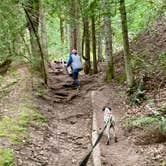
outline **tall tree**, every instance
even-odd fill
[[[47,84],[47,77],[45,65],[45,60],[44,55],[40,41],[39,34],[38,35],[39,19],[39,0],[29,0],[27,4],[23,4],[23,6],[27,19],[28,29],[30,34],[31,46],[32,54],[34,59],[35,69],[38,71],[40,71],[42,77],[43,77],[45,84]]]
[[[74,47],[75,48],[77,48],[79,55],[81,52],[81,36],[80,33],[81,35],[80,31],[81,33],[80,27],[81,29],[80,22],[80,16],[79,5],[79,1],[77,0],[72,0],[70,4],[70,9],[71,7],[70,14],[70,49]]]
[[[39,0],[33,1],[35,0],[28,0],[27,4],[26,2],[25,8],[27,12],[28,15],[27,20],[28,29],[30,34],[31,48],[33,55],[38,56],[39,54],[39,48],[37,40],[35,36],[35,33],[38,34],[39,22]]]
[[[126,73],[127,81],[128,86],[132,86],[133,84],[133,77],[132,70],[130,64],[131,56],[129,48],[128,30],[127,22],[126,9],[125,4],[125,0],[120,0],[120,7],[121,19],[122,27],[123,41],[124,53],[125,69]]]
[[[47,44],[47,37],[46,22],[45,13],[44,0],[40,0],[40,22],[41,26],[40,24],[41,28],[41,43],[43,50],[43,54],[44,52],[45,59],[48,59],[48,55]]]
[[[104,60],[103,55],[103,46],[102,39],[101,32],[98,32],[98,36],[97,40],[98,50],[97,52],[98,62],[102,62]]]
[[[85,42],[85,56],[86,58],[84,70],[85,74],[90,74],[91,70],[90,55],[90,40],[89,25],[89,21],[88,17],[85,17],[84,20],[84,28]]]
[[[64,24],[64,14],[62,13],[59,14],[60,25],[60,29],[61,41],[61,46],[62,52],[63,54],[63,50],[65,38],[65,33],[64,35],[65,31],[64,27],[65,29]]]
[[[114,71],[113,56],[112,38],[112,34],[111,21],[111,17],[110,8],[111,10],[110,1],[108,0],[103,0],[104,6],[104,12],[105,16],[104,16],[105,32],[106,48],[106,55],[107,63],[106,78],[107,81],[111,81],[114,76]]]
[[[96,74],[98,72],[97,69],[97,64],[96,49],[96,33],[95,22],[95,18],[94,5],[91,6],[92,12],[91,20],[92,30],[92,42],[93,56],[93,74]]]

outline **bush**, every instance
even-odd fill
[[[14,155],[12,150],[8,150],[0,149],[0,166],[14,166]]]

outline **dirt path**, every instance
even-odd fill
[[[42,114],[46,119],[48,123],[40,127],[33,124],[30,127],[30,134],[32,139],[28,142],[22,146],[17,149],[17,165],[21,166],[74,166],[79,165],[80,162],[88,152],[91,147],[92,116],[92,107],[90,95],[90,89],[96,89],[103,84],[100,82],[95,82],[95,77],[91,77],[87,79],[83,78],[81,91],[79,93],[77,89],[69,88],[64,88],[63,84],[71,83],[71,78],[64,74],[56,75],[53,73],[50,78],[50,83],[49,81],[50,88],[48,91],[36,99],[36,101],[38,108]],[[91,157],[87,165],[91,166],[93,165]]]

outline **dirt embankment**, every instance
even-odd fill
[[[131,44],[131,48],[132,52],[136,54],[137,55],[144,55],[149,56],[148,57],[153,59],[157,59],[160,54],[165,53],[166,53],[166,20],[166,16],[164,16],[158,20],[158,22],[153,25],[146,31],[140,34]]]

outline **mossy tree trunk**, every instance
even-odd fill
[[[41,31],[41,44],[42,46],[45,59],[48,61],[48,56],[47,41],[47,37],[46,22],[45,14],[44,5],[44,0],[40,0],[40,17]]]
[[[127,20],[126,11],[125,4],[125,0],[120,0],[120,8],[121,18],[122,28],[123,40],[124,54],[125,66],[125,70],[127,79],[127,83],[130,88],[133,84],[133,77],[132,70],[130,65],[131,53],[130,55],[129,44],[128,33]]]

